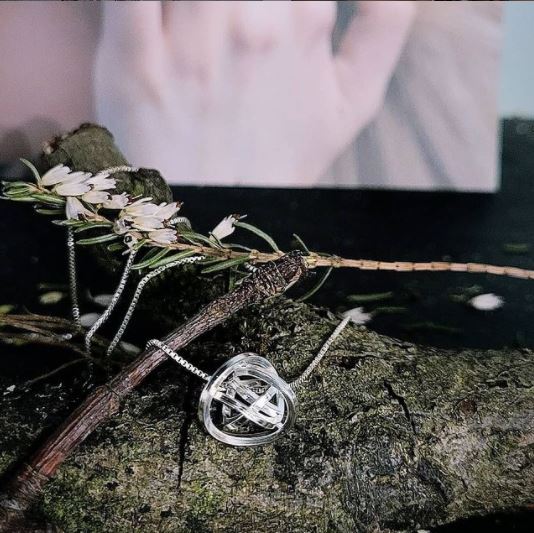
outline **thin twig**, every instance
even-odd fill
[[[39,382],[45,380],[70,367],[81,362],[87,362],[87,357],[82,357],[67,362],[52,370],[37,377],[27,381],[21,385],[21,389],[29,388]]]
[[[352,259],[316,253],[311,253],[303,258],[308,269],[323,267],[342,268],[351,268],[360,270],[379,271],[414,272],[452,272],[496,275],[524,279],[534,279],[534,270],[525,269],[516,267],[502,266],[480,263],[434,262],[383,261],[364,259]],[[169,245],[170,249],[187,250],[210,257],[217,257],[223,259],[248,258],[251,263],[263,263],[272,261],[282,256],[284,252],[267,253],[256,250],[249,252],[241,252],[225,248],[212,248],[205,246],[182,243],[174,243]]]

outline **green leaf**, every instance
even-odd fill
[[[153,250],[152,250],[146,254],[142,261],[132,266],[132,270],[138,270],[149,267],[153,264],[157,262],[165,256],[171,250],[168,248],[161,248],[160,250],[156,249],[156,253],[153,253]]]
[[[20,161],[24,164],[30,169],[36,180],[38,184],[39,183],[41,182],[41,177],[38,170],[37,169],[30,161],[24,158],[20,158]]]
[[[252,250],[251,248],[239,244],[231,243],[223,243],[223,248],[238,250],[247,252],[251,252]]]
[[[303,251],[307,253],[308,255],[311,253],[310,251],[304,242],[298,234],[293,233],[293,236],[296,241]]]
[[[112,227],[112,223],[98,222],[85,222],[79,227],[73,231],[76,233],[81,233],[81,232],[96,228],[108,228]]]
[[[136,243],[132,246],[132,250],[135,250],[136,252],[142,248],[148,241],[148,239],[144,238],[146,239],[141,239]]]
[[[408,310],[408,308],[400,306],[382,306],[376,308],[372,310],[373,315],[386,314],[391,314],[406,313]]]
[[[182,237],[194,244],[198,243],[194,241],[197,241],[205,244],[213,248],[216,244],[216,242],[201,234],[194,232],[183,232],[179,234],[181,238]]]
[[[274,240],[268,235],[264,232],[258,228],[248,223],[237,221],[234,224],[235,227],[239,227],[247,230],[253,233],[261,238],[267,242],[276,253],[280,251]]]
[[[63,211],[54,209],[45,209],[37,207],[35,207],[35,211],[40,214],[46,215],[59,216],[63,214]]]
[[[181,259],[194,255],[197,253],[195,250],[188,250],[181,252],[165,258],[151,265],[149,269],[154,269]]]
[[[8,304],[2,304],[4,305],[0,305],[0,315],[5,314],[9,314],[15,307],[14,305]]]
[[[226,260],[219,261],[219,262],[213,265],[203,269],[201,272],[203,274],[211,273],[223,270],[237,266],[241,264],[250,260],[250,256],[243,256],[245,257],[234,258]]]
[[[104,235],[96,237],[79,240],[75,242],[80,245],[90,245],[102,243],[107,242],[118,239],[119,237],[118,235],[114,234],[107,234],[109,235]]]
[[[8,196],[13,196],[28,195],[37,192],[38,190],[35,185],[25,182],[7,182],[2,182],[3,189],[3,193]]]
[[[360,294],[348,295],[347,298],[348,301],[354,303],[367,303],[381,301],[390,299],[395,295],[391,290],[387,292],[378,293]]]
[[[38,193],[39,194],[33,194],[34,199],[47,204],[62,206],[65,205],[65,200],[62,198],[58,198],[57,196]]]
[[[29,188],[30,187],[35,189],[34,185],[28,182],[24,181],[3,181],[1,182],[4,187],[10,187],[8,188],[15,187],[13,188],[21,187],[25,187]]]
[[[35,199],[33,197],[25,196],[3,196],[5,197],[1,197],[1,199],[9,200],[11,201],[22,202],[35,203]]]
[[[124,245],[121,243],[114,243],[112,244],[107,246],[108,251],[113,252],[117,251],[122,250],[124,249]]]
[[[65,220],[56,220],[52,221],[53,224],[61,226],[76,227],[78,227],[86,223],[82,220],[74,219],[67,219]]]
[[[316,293],[323,285],[326,281],[330,275],[333,269],[333,267],[329,267],[327,270],[312,289],[296,300],[296,301],[301,302],[302,302],[308,299]]]
[[[530,243],[505,243],[502,247],[504,252],[510,254],[528,254],[531,248]]]
[[[50,291],[43,294],[39,296],[39,302],[44,305],[50,305],[58,303],[65,298],[66,294],[64,292],[56,291]]]
[[[147,251],[140,261],[146,261],[152,258],[161,251],[161,248],[155,246],[150,248]],[[132,265],[134,269],[139,263]]]

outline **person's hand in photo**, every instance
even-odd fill
[[[270,186],[295,181],[303,185],[313,185],[335,158],[370,120],[379,108],[408,33],[415,10],[412,2],[370,2],[357,3],[357,13],[334,54],[331,43],[336,14],[336,2],[109,2],[103,4],[103,20],[95,71],[95,101],[98,120],[113,131],[121,148],[132,163],[159,168],[170,182],[213,184],[263,184]]]

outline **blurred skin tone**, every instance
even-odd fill
[[[1,99],[0,140],[8,128],[24,130],[37,115],[53,120],[62,129],[84,120],[97,119],[109,128],[132,163],[160,168],[169,181],[216,184],[246,183],[251,177],[255,184],[282,185],[287,180],[296,180],[303,185],[313,185],[338,155],[377,112],[414,18],[413,2],[358,2],[358,10],[335,55],[332,51],[331,38],[336,12],[336,2],[106,2],[98,6],[27,3],[0,5],[0,46],[6,44],[14,53],[0,60],[2,79],[12,79],[13,68],[17,76],[8,84],[13,94]],[[61,52],[70,56],[67,62],[63,56],[55,75],[46,75],[47,68],[31,66],[36,62],[50,62],[46,54],[60,54],[55,43],[66,38],[61,34],[66,25],[75,34]],[[23,34],[30,41],[25,50],[17,50]],[[33,90],[16,91],[30,82]],[[102,9],[100,22],[95,14],[96,7]],[[82,19],[92,9],[91,21]],[[88,82],[94,65],[94,83]],[[46,23],[35,37],[35,26],[42,26]],[[6,22],[5,12],[11,15],[11,23]]]
[[[27,157],[38,153],[44,140],[95,117],[92,90],[92,71],[97,50],[100,10],[94,9],[91,2],[0,2],[0,162],[11,161],[18,157]]]

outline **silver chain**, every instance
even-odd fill
[[[78,288],[76,266],[76,257],[74,232],[72,227],[67,227],[68,272],[69,276],[69,288],[71,303],[71,309],[73,321],[78,329],[82,329],[78,296]],[[119,172],[138,172],[139,168],[125,165],[120,166],[110,167],[102,171],[111,174]]]
[[[100,171],[98,172],[102,173],[106,173],[111,174],[122,172],[128,172],[135,173],[139,171],[139,169],[140,168],[131,166],[125,165],[119,165],[121,166],[116,166],[107,168]]]
[[[73,320],[77,328],[81,329],[80,311],[78,298],[78,294],[76,266],[76,258],[75,245],[74,232],[72,227],[67,227],[67,240],[68,262],[69,286],[71,303],[72,315]]]
[[[248,271],[252,273],[256,272],[258,269],[258,267],[257,267],[252,264],[248,262],[244,262],[246,263],[243,263],[243,267]]]
[[[128,309],[120,326],[116,334],[107,349],[107,355],[110,356],[120,341],[128,325],[145,285],[154,277],[158,276],[166,270],[173,267],[184,264],[192,264],[204,259],[204,256],[198,255],[200,256],[189,257],[177,260],[166,265],[161,266],[143,277],[138,284]]]
[[[156,339],[152,339],[147,342],[147,347],[155,347],[162,351],[180,365],[186,369],[190,372],[199,377],[205,381],[209,381],[210,376],[201,370],[184,359],[164,343]]]
[[[118,302],[127,282],[130,271],[137,252],[136,250],[132,250],[129,254],[125,267],[118,286],[109,305],[100,317],[93,325],[85,337],[85,348],[87,353],[90,353],[92,338],[96,332],[109,317]]]
[[[334,331],[323,345],[320,350],[312,361],[299,377],[290,383],[290,387],[294,390],[298,389],[309,377],[312,372],[319,364],[326,354],[332,344],[342,332],[351,319],[350,317],[345,317],[338,325]]]
[[[299,377],[288,385],[294,390],[301,387],[324,357],[335,340],[337,339],[351,319],[350,317],[345,317],[338,325],[334,331],[323,345],[315,357],[312,361]],[[147,347],[156,347],[162,351],[187,370],[204,380],[209,382],[210,376],[180,356],[163,342],[156,339],[152,339],[147,342]]]
[[[173,218],[168,222],[172,225],[184,225],[191,229],[191,223],[189,219],[187,217],[183,216],[177,216]]]

